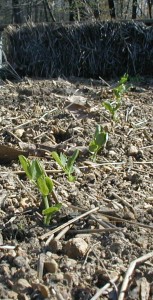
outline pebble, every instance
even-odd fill
[[[109,154],[111,157],[117,157],[117,155],[115,151],[111,150],[110,149]]]
[[[7,294],[7,298],[13,300],[17,300],[18,298],[18,294],[14,291],[8,291]]]
[[[0,245],[3,245],[3,237],[1,233],[0,234]]]
[[[58,269],[58,265],[56,261],[54,259],[50,259],[44,262],[44,267],[47,272],[52,273],[56,273]]]
[[[61,241],[53,239],[53,240],[50,241],[49,246],[49,247],[53,253],[55,253],[59,251],[60,250],[62,250],[62,245]]]
[[[66,272],[64,275],[64,279],[67,281],[68,285],[68,286],[72,286],[74,283],[75,286],[79,285],[79,281],[78,276],[76,273],[72,272]]]
[[[15,135],[20,138],[21,138],[25,130],[23,129],[18,129],[15,131]]]
[[[45,285],[41,283],[37,284],[37,289],[39,290],[43,297],[48,299],[49,298],[50,300],[50,295],[49,288]]]
[[[63,282],[64,275],[62,274],[64,273],[59,272],[61,273],[57,273],[53,274],[49,273],[45,274],[43,278],[47,284],[47,285],[53,282],[53,281],[56,282],[61,282],[59,283]]]
[[[13,262],[15,266],[21,268],[27,266],[29,260],[28,259],[23,257],[24,256],[16,256],[18,257],[14,258]]]
[[[85,180],[89,183],[94,184],[96,181],[96,177],[93,173],[89,173],[85,175]]]
[[[147,238],[146,240],[144,236],[140,236],[136,241],[139,246],[144,249],[147,249],[148,245],[148,243]]]
[[[69,257],[72,258],[84,257],[86,253],[88,248],[88,244],[81,238],[73,238],[71,239],[65,244],[64,249],[65,254]]]
[[[8,257],[11,256],[9,257],[15,258],[16,256],[16,251],[11,249],[11,250],[8,251]]]
[[[14,287],[12,287],[15,292],[17,292],[26,293],[26,292],[30,287],[31,289],[31,286],[27,280],[23,278],[22,278],[18,279],[18,281],[12,286]]]
[[[30,300],[30,296],[26,295],[27,294],[20,293],[19,298],[17,299],[24,300]]]
[[[138,152],[138,148],[135,146],[134,145],[130,145],[130,147],[128,149],[128,155],[131,156],[135,156]]]
[[[69,271],[70,271],[76,268],[77,262],[75,259],[70,258],[66,256],[65,255],[65,259],[62,265],[62,267],[64,270],[64,272]]]

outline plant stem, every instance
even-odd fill
[[[45,209],[49,208],[48,197],[47,196],[43,196],[44,203]]]
[[[45,209],[49,208],[48,197],[43,195],[43,197],[44,205]],[[47,216],[44,216],[44,223],[45,225],[49,225],[50,220],[49,220]]]

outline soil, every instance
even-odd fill
[[[153,80],[149,78],[134,78],[123,98],[116,122],[112,120],[110,115],[101,102],[113,99],[113,88],[117,82],[109,82],[79,78],[40,80],[26,78],[21,82],[1,81],[0,90],[0,135],[1,145],[6,145],[11,147],[7,161],[1,155],[0,179],[0,299],[69,299],[78,300],[101,299],[121,299],[121,287],[126,273],[132,261],[140,258],[140,262],[136,264],[128,280],[122,299],[153,299],[153,195],[152,191],[153,163],[152,157],[153,151]],[[39,159],[43,165],[47,174],[54,180],[54,193],[50,196],[51,206],[59,202],[63,204],[61,210],[54,215],[49,226],[44,225],[42,213],[42,199],[37,189],[26,177],[17,159],[12,159],[11,154],[17,149],[26,153],[30,159]],[[50,155],[51,151],[63,152],[69,157],[77,147],[80,153],[75,164],[75,182],[69,182],[67,177]],[[101,125],[108,134],[108,142],[99,152],[94,163],[88,149],[89,144],[93,138],[95,130],[97,124]],[[53,230],[69,221],[93,209],[93,211],[84,217],[79,218],[69,226],[64,233],[61,228],[52,235]],[[152,258],[141,261],[141,257],[152,252]],[[103,286],[104,290],[100,297],[93,297]],[[110,280],[116,281],[113,285]]]

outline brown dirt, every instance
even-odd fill
[[[26,79],[21,83],[1,82],[0,91],[0,131],[1,143],[19,149],[30,149],[29,159],[38,156],[50,176],[55,180],[55,195],[50,199],[54,205],[55,201],[63,202],[63,207],[54,217],[49,227],[44,226],[41,213],[42,209],[41,198],[37,190],[25,177],[17,160],[0,164],[0,226],[1,230],[0,241],[0,299],[58,299],[89,300],[95,295],[98,289],[104,286],[117,276],[116,284],[109,287],[99,299],[118,299],[122,282],[129,265],[133,260],[153,251],[153,206],[152,181],[153,173],[152,169],[153,139],[153,111],[152,107],[153,97],[153,80],[146,78],[142,78],[130,88],[124,97],[121,108],[118,113],[118,122],[112,122],[110,116],[101,103],[106,99],[112,99],[112,88],[104,85],[101,81],[72,78],[66,80],[60,79],[54,80],[36,80]],[[153,299],[153,259],[140,264],[136,267],[128,284],[124,299]],[[69,155],[77,146],[81,150],[76,163],[76,181],[72,183],[68,182],[67,178],[50,156],[49,150],[56,149]],[[109,139],[105,148],[98,154],[96,164],[92,162],[88,147],[94,133],[96,124],[100,124],[108,131]],[[42,235],[86,211],[96,207],[100,207],[99,211],[80,219],[59,239],[55,238],[58,233],[49,241],[50,234],[42,240]],[[81,233],[77,230],[105,229],[105,231],[97,232]],[[115,229],[109,232],[108,228]]]

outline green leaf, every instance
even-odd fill
[[[124,76],[122,76],[119,82],[119,84],[125,84],[127,81],[129,77],[128,74],[124,74]]]
[[[105,144],[106,140],[106,135],[103,131],[102,133],[98,134],[95,141],[99,148],[100,146],[100,148]]]
[[[51,193],[53,189],[54,184],[53,183],[52,179],[50,177],[46,176],[45,178],[45,182],[47,187],[49,191],[49,193]]]
[[[98,147],[96,143],[94,142],[96,141],[92,141],[89,145],[89,151],[92,153],[96,152],[97,150],[98,152]]]
[[[46,215],[51,215],[60,210],[62,206],[62,205],[63,204],[60,203],[56,204],[56,205],[43,210],[42,213],[43,215],[48,216]]]
[[[66,166],[67,160],[67,156],[65,154],[61,153],[60,154],[60,158],[63,168]]]
[[[51,154],[54,159],[59,165],[63,170],[63,165],[61,161],[60,157],[56,151],[52,151],[54,152],[51,152]]]
[[[102,129],[101,125],[97,125],[96,128],[94,136],[96,137],[102,130]]]
[[[109,102],[104,102],[103,104],[106,109],[113,115],[114,113],[114,109],[113,105]]]
[[[31,171],[30,162],[25,156],[21,155],[19,155],[19,160],[21,165],[27,176],[31,181],[32,179],[32,175]]]
[[[123,84],[121,84],[121,85],[114,89],[114,93],[115,92],[119,95],[123,94],[126,90],[126,86]]]
[[[70,172],[68,173],[73,172],[73,166],[75,162],[77,157],[78,157],[79,153],[79,151],[80,150],[76,149],[71,157],[68,159],[66,169]]]
[[[33,160],[31,163],[30,170],[31,168],[32,179],[33,181],[37,181],[37,179],[43,175],[45,176],[45,173],[41,167],[39,162],[37,161],[39,160]]]
[[[49,189],[47,185],[44,177],[39,177],[37,180],[37,185],[39,189],[39,190],[42,194],[42,195],[46,196],[49,195]]]
[[[76,177],[71,175],[72,174],[68,174],[68,178],[69,182],[74,182],[76,179]]]
[[[36,174],[36,181],[39,177],[47,175],[45,173],[45,171],[42,166],[38,160],[35,160],[34,162],[34,166]]]

